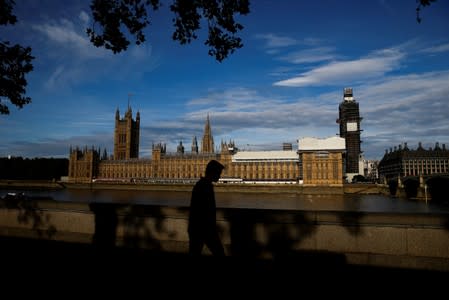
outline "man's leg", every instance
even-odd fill
[[[210,250],[214,256],[220,257],[224,257],[225,255],[224,249],[218,234],[210,234],[206,239],[205,243]]]
[[[201,256],[202,250],[204,245],[204,241],[203,238],[196,236],[198,235],[193,234],[189,234],[189,254],[192,256]]]

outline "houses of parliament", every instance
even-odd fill
[[[281,183],[300,184],[307,186],[342,186],[347,167],[345,163],[349,163],[349,169],[353,168],[355,158],[360,156],[360,118],[358,114],[358,104],[352,97],[352,89],[345,89],[344,101],[340,105],[339,121],[341,130],[340,138],[337,136],[323,139],[308,137],[298,140],[298,150],[293,150],[291,144],[284,143],[282,150],[270,151],[240,151],[233,141],[222,141],[216,152],[209,114],[206,117],[203,134],[199,146],[197,137],[193,136],[189,152],[180,141],[175,152],[167,152],[165,143],[152,144],[152,157],[147,159],[139,158],[140,124],[140,112],[133,118],[132,110],[129,106],[122,119],[118,108],[115,115],[114,146],[113,157],[107,157],[105,150],[102,156],[100,149],[86,148],[70,148],[69,167],[69,182],[78,183],[89,183],[94,181],[115,182],[161,183],[194,182],[204,175],[204,171],[208,162],[213,159],[217,160],[225,166],[221,180],[225,182],[277,184]],[[346,146],[347,142],[352,148],[348,150]],[[351,139],[349,143],[344,139]]]

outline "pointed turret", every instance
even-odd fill
[[[179,145],[177,147],[177,153],[179,154],[183,154],[184,152],[184,147],[182,143],[182,141],[180,141]]]
[[[128,106],[128,109],[125,115],[125,119],[126,118],[132,119],[132,110],[130,106]]]
[[[192,144],[191,149],[192,154],[198,154],[198,145],[196,136],[194,136],[192,140]]]

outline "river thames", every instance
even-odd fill
[[[318,211],[346,211],[369,212],[426,213],[449,213],[449,206],[445,206],[434,204],[430,201],[420,200],[409,200],[383,195],[371,194],[367,195],[359,194],[315,195],[288,193],[230,193],[216,192],[217,207],[226,208],[259,209],[299,210]],[[49,191],[41,190],[3,190],[1,194],[9,192],[23,192],[28,196],[42,198],[49,197],[57,201],[66,202],[105,202],[121,204],[159,205],[177,207],[188,207],[190,202],[190,192],[182,191],[159,191],[137,190],[100,190],[78,189],[62,189]]]

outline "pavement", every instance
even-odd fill
[[[233,296],[236,292],[262,296],[275,291],[282,292],[282,298],[290,298],[287,293],[313,291],[316,296],[330,292],[347,295],[355,293],[355,287],[368,289],[375,293],[385,289],[407,291],[411,292],[418,288],[429,295],[436,291],[436,287],[444,288],[449,278],[449,273],[423,270],[348,265],[342,256],[329,253],[301,252],[274,259],[259,259],[240,257],[227,257],[218,259],[208,255],[195,259],[183,253],[168,253],[159,251],[125,248],[99,249],[90,244],[71,243],[58,241],[5,237],[0,237],[0,250],[2,281],[3,287],[11,287],[18,282],[25,286],[54,286],[80,290],[113,292],[117,288],[143,292],[162,293],[166,296],[182,292],[183,296],[202,294],[206,292],[206,288],[220,291],[221,295]],[[367,290],[362,293],[367,296]]]

